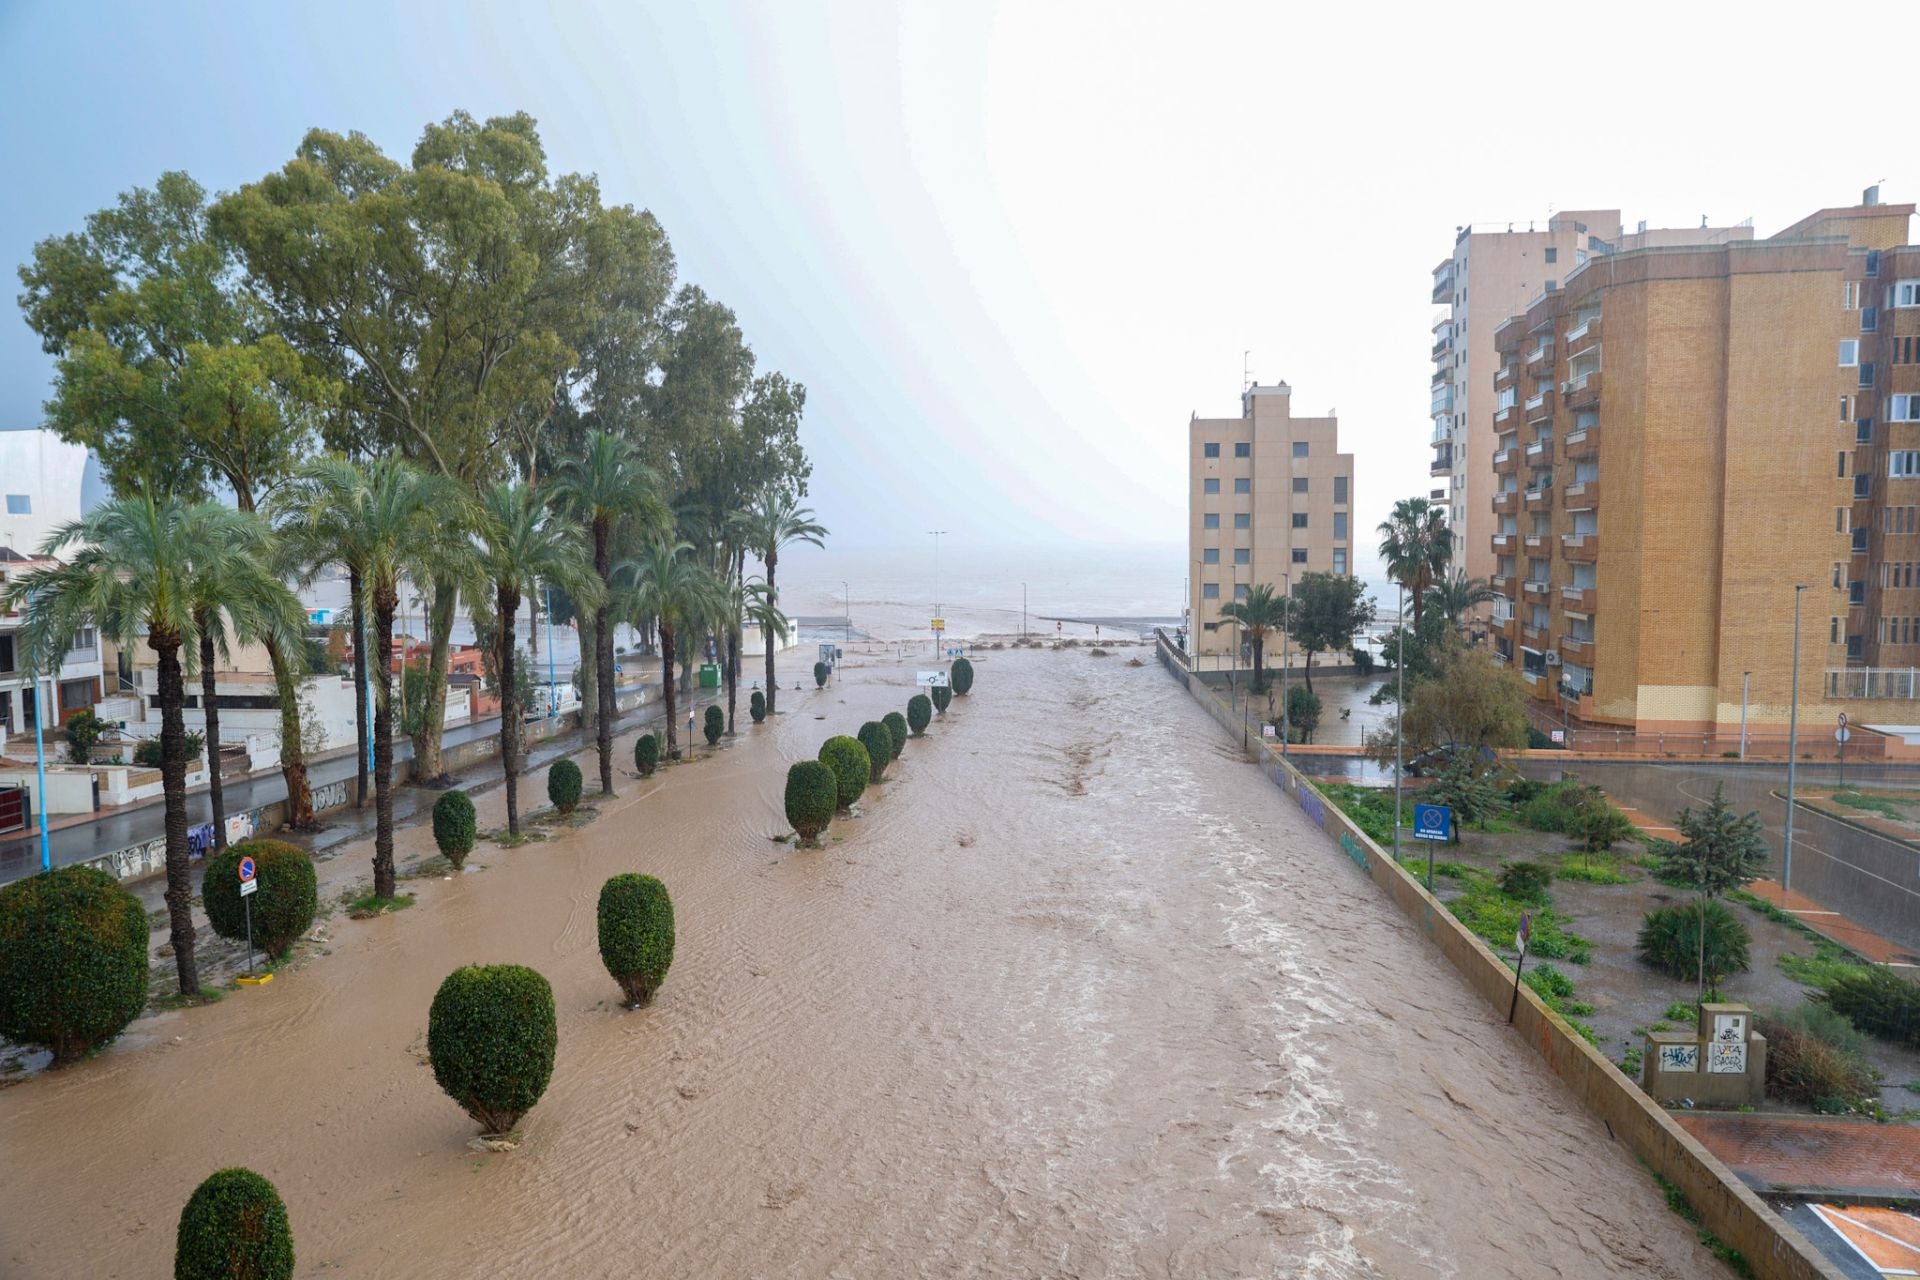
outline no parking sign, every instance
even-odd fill
[[[1445,806],[1416,803],[1414,807],[1414,836],[1418,839],[1434,841],[1448,841],[1451,836],[1451,809]]]

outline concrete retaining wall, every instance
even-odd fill
[[[1625,1147],[1682,1191],[1707,1230],[1743,1254],[1761,1280],[1844,1280],[1843,1275],[1611,1063],[1523,985],[1513,1027]],[[1419,928],[1492,1007],[1504,1012],[1513,995],[1514,971],[1451,915],[1415,878],[1254,733],[1248,738],[1240,718],[1194,678],[1162,638],[1155,644],[1162,664],[1230,734],[1242,738],[1248,754]]]

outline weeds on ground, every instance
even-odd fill
[[[1389,848],[1393,844],[1394,800],[1392,792],[1377,788],[1361,787],[1345,783],[1329,783],[1318,786],[1322,793],[1378,844]],[[1403,818],[1410,810],[1407,801],[1403,798]]]
[[[1777,960],[1778,966],[1789,978],[1804,985],[1824,990],[1839,980],[1868,967],[1859,957],[1839,944],[1813,933],[1814,954],[1782,953]]]
[[[1625,1049],[1618,1065],[1623,1074],[1637,1082],[1642,1075],[1644,1050],[1641,1044],[1632,1044]]]
[[[1920,804],[1920,796],[1904,797],[1878,793],[1863,793],[1853,788],[1835,792],[1831,797],[1832,802],[1850,808],[1871,812],[1890,819],[1907,820],[1910,816],[1902,807]]]
[[[1751,1278],[1754,1274],[1751,1266],[1740,1252],[1717,1237],[1702,1225],[1698,1214],[1679,1187],[1648,1167],[1664,1195],[1669,1209],[1696,1229],[1696,1235],[1701,1244],[1732,1269],[1738,1276]]]
[[[1592,1015],[1594,1006],[1574,999],[1576,992],[1574,981],[1549,963],[1541,963],[1527,970],[1523,978],[1524,983],[1538,995],[1547,1006],[1560,1016],[1590,1044],[1598,1045],[1597,1035],[1591,1027],[1579,1019]]]
[[[1535,904],[1504,894],[1490,877],[1476,871],[1465,878],[1466,891],[1446,904],[1461,923],[1497,949],[1511,950],[1524,913],[1531,916],[1529,955],[1545,959],[1563,959],[1583,966],[1591,960],[1592,942],[1566,929],[1551,906]]]
[[[1618,885],[1632,883],[1640,878],[1622,870],[1619,860],[1607,854],[1564,854],[1555,870],[1555,879],[1601,885]]]
[[[176,990],[170,994],[150,996],[147,1008],[157,1011],[168,1011],[199,1007],[217,1003],[224,998],[225,990],[218,988],[203,987],[199,994],[185,995]]]
[[[351,919],[366,919],[401,911],[414,905],[415,897],[411,894],[397,894],[390,898],[382,898],[370,892],[358,897],[347,900],[345,906]]]
[[[1665,1011],[1663,1015],[1664,1019],[1675,1022],[1683,1022],[1691,1025],[1697,1023],[1698,1011],[1696,1006],[1675,1000]]]

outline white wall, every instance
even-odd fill
[[[79,518],[82,513],[82,482],[87,460],[87,448],[61,441],[49,430],[0,431],[0,543],[23,555],[36,554],[52,529]],[[32,510],[24,514],[7,511],[6,495],[25,497]]]

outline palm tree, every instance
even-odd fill
[[[783,643],[792,633],[791,621],[778,606],[766,581],[756,576],[747,580],[742,587],[743,605],[742,618],[759,628],[770,651],[776,639]]]
[[[1289,602],[1285,596],[1276,594],[1271,584],[1256,584],[1249,587],[1245,597],[1220,606],[1218,613],[1221,618],[1236,622],[1252,642],[1254,650],[1254,692],[1264,692],[1267,684],[1264,663],[1264,644],[1268,630],[1285,627]]]
[[[542,582],[561,587],[578,603],[598,602],[599,589],[591,574],[577,527],[549,512],[539,486],[505,481],[483,491],[475,515],[479,567],[492,592],[496,672],[502,698],[500,749],[505,781],[509,836],[519,835],[518,781],[521,770],[519,747],[524,716],[515,682],[515,622],[524,599],[537,595]]]
[[[616,587],[624,593],[627,616],[650,616],[656,619],[663,675],[666,721],[666,745],[669,758],[677,751],[676,697],[674,667],[677,637],[697,627],[715,614],[722,587],[709,569],[697,562],[691,544],[656,538],[646,543],[638,555],[622,562],[615,570]]]
[[[305,566],[309,578],[327,564],[341,564],[359,575],[372,624],[368,665],[375,691],[373,736],[376,837],[373,861],[375,897],[386,899],[395,896],[393,785],[394,696],[392,674],[393,629],[403,581],[423,582],[471,576],[463,534],[465,515],[451,482],[396,457],[377,458],[362,465],[334,455],[308,463],[274,500],[276,523],[289,543],[294,562]]]
[[[781,548],[797,543],[805,543],[820,547],[829,531],[815,521],[812,509],[799,506],[794,496],[783,490],[770,488],[763,492],[757,502],[737,517],[745,544],[764,564],[767,594],[771,600],[777,602],[776,568]],[[775,636],[763,627],[765,647],[767,712],[770,717],[776,711]]]
[[[196,633],[195,606],[207,605],[247,619],[285,616],[288,591],[262,562],[267,537],[258,516],[210,503],[194,503],[141,491],[106,502],[84,518],[55,529],[41,551],[48,558],[70,551],[70,560],[29,571],[8,588],[5,605],[11,612],[26,606],[25,650],[31,672],[54,668],[81,627],[92,627],[130,649],[143,638],[156,657],[166,848],[166,900],[180,993],[198,995],[187,831],[183,648]]]
[[[1446,615],[1450,623],[1458,627],[1464,614],[1479,605],[1496,599],[1499,595],[1484,578],[1470,578],[1465,571],[1456,569],[1451,575],[1434,583],[1427,591],[1427,602]]]
[[[1443,507],[1434,506],[1426,498],[1410,498],[1396,501],[1388,520],[1377,526],[1382,538],[1379,549],[1381,557],[1393,579],[1406,588],[1414,607],[1414,627],[1417,632],[1423,609],[1423,603],[1428,587],[1442,576],[1451,560],[1452,542]]]
[[[596,697],[596,733],[602,794],[613,793],[612,744],[616,714],[613,629],[609,615],[616,538],[638,524],[658,529],[667,514],[658,496],[655,477],[639,460],[630,443],[608,431],[595,431],[588,437],[584,454],[566,461],[553,478],[555,504],[585,526],[591,542],[592,568],[602,587],[591,621]]]

